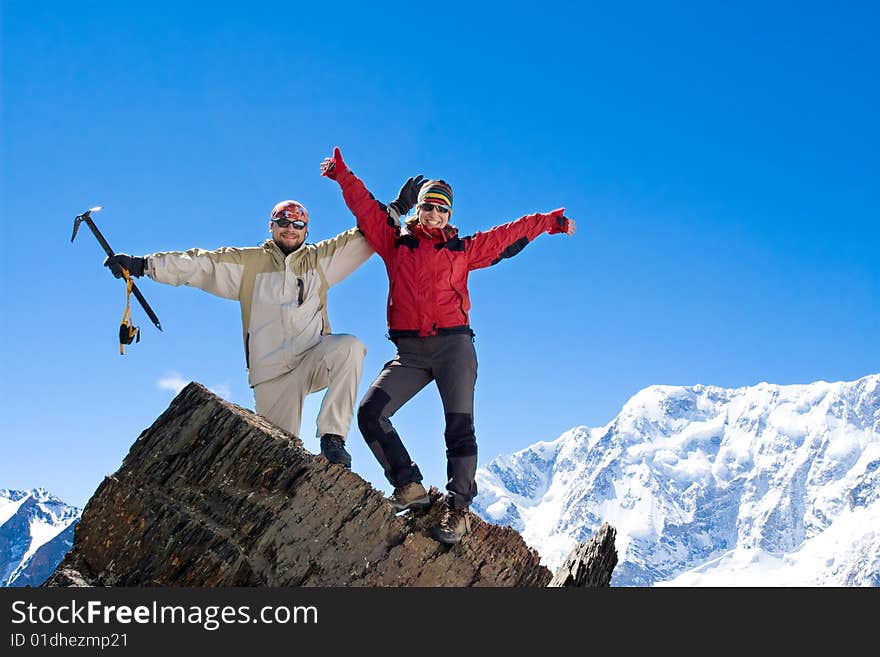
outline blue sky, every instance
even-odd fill
[[[479,363],[475,417],[481,463],[580,425],[603,426],[636,391],[653,384],[738,386],[852,380],[880,370],[880,250],[877,8],[870,3],[693,3],[686,7],[662,3],[414,4],[284,3],[75,3],[5,0],[2,6],[2,407],[3,427],[0,487],[43,487],[82,506],[105,475],[116,471],[134,439],[166,409],[174,394],[166,380],[197,380],[242,406],[254,407],[244,368],[237,304],[194,290],[139,283],[163,323],[163,334],[133,305],[142,340],[118,355],[117,330],[124,306],[123,287],[101,266],[103,252],[88,231],[69,242],[74,215],[95,204],[106,207],[95,218],[114,250],[133,253],[258,244],[268,236],[266,217],[276,201],[295,197],[311,210],[311,240],[333,236],[354,223],[335,184],[318,176],[319,163],[336,145],[378,198],[391,201],[404,179],[417,173],[448,179],[455,189],[455,222],[465,234],[533,212],[564,206],[579,225],[575,237],[541,236],[515,259],[471,274],[472,317]],[[361,395],[394,351],[385,337],[386,276],[375,257],[330,293],[333,330],[356,334],[368,346]],[[433,385],[397,413],[395,423],[431,485],[445,484],[442,409]],[[349,440],[356,470],[380,489],[390,490],[354,426]],[[302,431],[306,447],[317,452],[314,421],[320,397],[309,398]]]

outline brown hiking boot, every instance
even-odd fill
[[[422,510],[430,506],[430,498],[427,492],[421,483],[417,482],[412,482],[395,488],[394,493],[387,499],[397,512],[409,509]]]
[[[438,541],[445,544],[452,545],[458,543],[461,539],[470,529],[470,521],[468,509],[466,508],[455,510],[448,507],[445,507],[439,524],[432,529],[432,536]]]

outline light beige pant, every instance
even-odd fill
[[[329,433],[346,437],[352,420],[366,349],[363,343],[354,336],[346,334],[323,335],[318,344],[304,353],[302,359],[295,369],[274,379],[258,384],[254,388],[256,411],[271,422],[297,436],[300,430],[303,404],[306,395],[327,389],[317,419],[317,437]]]

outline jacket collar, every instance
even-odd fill
[[[274,259],[280,262],[285,262],[287,258],[272,238],[264,241],[262,248],[270,254],[271,254]],[[306,243],[304,243],[289,255],[297,256],[306,251]]]
[[[407,231],[420,239],[424,239],[432,242],[439,243],[445,242],[457,236],[459,230],[454,225],[448,224],[441,229],[427,228],[417,221],[410,224],[406,224]]]

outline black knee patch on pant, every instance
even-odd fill
[[[357,415],[359,428],[367,444],[383,468],[386,477],[390,483],[396,487],[412,482],[422,482],[422,475],[418,467],[411,459],[398,435],[384,413],[391,399],[388,393],[380,388],[375,387],[370,389],[359,406]]]
[[[359,406],[357,415],[358,425],[361,432],[367,443],[374,442],[380,440],[384,433],[380,423],[383,411],[390,400],[390,396],[385,391],[380,388],[371,388]]]
[[[475,456],[477,451],[472,414],[462,413],[447,413],[445,436],[448,458]]]

